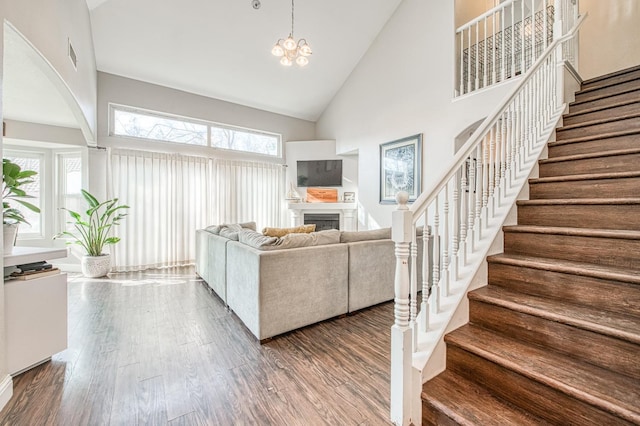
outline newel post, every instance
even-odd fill
[[[394,323],[391,329],[391,360],[390,409],[391,421],[397,425],[407,425],[411,424],[412,361],[413,347],[412,330],[409,323],[410,315],[410,300],[409,296],[410,286],[409,264],[410,244],[412,240],[412,214],[409,210],[407,204],[410,195],[406,192],[402,191],[395,196],[398,203],[398,209],[392,213],[392,238],[395,243],[396,269],[395,274]]]

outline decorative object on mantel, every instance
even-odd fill
[[[82,245],[86,252],[81,261],[81,270],[86,277],[93,278],[105,276],[111,269],[111,256],[102,252],[105,245],[112,245],[120,241],[120,237],[108,237],[111,228],[119,223],[127,214],[122,213],[122,209],[129,209],[127,205],[118,205],[118,198],[100,202],[91,194],[83,189],[82,194],[89,207],[86,212],[87,218],[83,218],[79,213],[64,208],[74,220],[73,224],[77,231],[77,235],[67,231],[58,234],[53,238],[68,237],[72,239],[66,243]]]
[[[338,200],[338,189],[311,188],[307,188],[307,203],[336,203]]]
[[[343,196],[343,200],[345,203],[354,202],[355,202],[355,192],[344,192]]]
[[[24,200],[26,198],[36,198],[28,194],[21,187],[35,182],[33,178],[38,172],[31,170],[22,170],[20,166],[7,159],[3,159],[3,188],[2,192],[3,200],[3,240],[4,254],[11,254],[16,240],[19,223],[25,223],[29,224],[20,210],[12,206],[10,202],[16,202],[36,213],[40,213],[40,209],[36,206]]]
[[[406,191],[409,195],[409,202],[413,202],[421,194],[421,171],[422,155],[421,151],[422,139],[422,135],[419,134],[409,137],[386,143],[380,145],[380,204],[396,204],[395,196],[400,191]]]
[[[304,38],[296,42],[294,38],[294,0],[292,0],[291,13],[291,32],[286,40],[279,39],[274,46],[271,51],[274,56],[281,58],[280,63],[285,66],[291,66],[295,62],[298,66],[303,67],[307,65],[309,61],[308,58],[312,53],[311,47]]]
[[[286,201],[291,202],[298,202],[302,199],[301,198],[299,194],[295,189],[293,185],[293,182],[290,182],[290,186],[289,190],[286,195]]]

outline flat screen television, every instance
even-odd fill
[[[342,160],[315,160],[313,161],[297,161],[297,187],[323,187],[342,186]]]

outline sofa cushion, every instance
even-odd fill
[[[233,229],[237,229],[236,225],[243,229],[248,229],[256,231],[257,227],[255,222],[245,222],[247,223],[232,224],[212,225],[203,229],[215,235],[220,235],[221,230],[225,228],[232,227]],[[234,239],[237,240],[237,238]]]
[[[279,249],[284,249],[315,246],[334,244],[340,243],[340,231],[333,229],[331,230],[327,230],[305,234],[299,233],[288,234],[280,238],[275,247]]]
[[[272,228],[268,227],[264,228],[262,232],[265,236],[274,237],[282,237],[289,234],[296,233],[310,233],[315,231],[316,224],[310,224],[306,225],[301,225],[296,227],[288,228]]]
[[[364,241],[375,240],[387,239],[391,239],[391,228],[384,228],[382,229],[350,232],[346,231],[342,232],[340,236],[340,242],[345,243]]]
[[[254,248],[258,249],[262,249],[268,246],[273,246],[278,241],[278,237],[270,237],[262,234],[253,230],[248,229],[244,229],[238,233],[238,237],[240,242]]]

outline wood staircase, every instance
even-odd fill
[[[539,161],[540,177],[529,181],[531,200],[518,202],[518,226],[504,226],[504,254],[488,257],[488,286],[469,293],[470,323],[445,336],[447,347],[447,370],[424,385],[422,394],[423,424],[462,425],[609,425],[640,424],[640,70],[639,66],[584,82],[556,134],[556,141],[548,144],[549,159]]]

